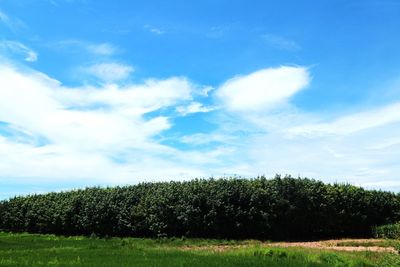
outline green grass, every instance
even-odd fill
[[[273,267],[332,266],[400,266],[399,256],[383,253],[361,252],[354,253],[344,252],[333,252],[317,250],[296,248],[265,248],[257,241],[236,241],[193,239],[153,239],[121,238],[103,239],[80,237],[60,237],[51,235],[18,234],[0,233],[0,266],[166,266],[269,266]]]

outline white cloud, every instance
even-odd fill
[[[161,80],[149,79],[140,84],[87,86],[69,88],[40,72],[22,70],[0,62],[0,121],[7,122],[13,129],[24,133],[24,139],[14,138],[0,133],[0,179],[5,177],[22,181],[29,179],[41,183],[51,180],[68,181],[72,179],[88,185],[99,183],[107,184],[157,180],[184,179],[199,177],[239,175],[252,177],[263,174],[270,175],[277,173],[307,176],[330,182],[349,182],[358,185],[400,190],[397,175],[400,171],[398,160],[400,156],[400,104],[395,103],[356,113],[349,113],[330,121],[321,114],[308,114],[290,104],[290,96],[306,87],[311,77],[307,69],[299,67],[285,67],[262,70],[246,76],[233,78],[216,90],[216,95],[223,104],[207,118],[219,129],[206,130],[189,135],[177,136],[165,130],[173,131],[173,110],[186,114],[210,110],[198,99],[203,99],[202,88],[181,77],[175,77]],[[162,143],[164,137],[187,146],[184,150]],[[251,105],[241,101],[240,97],[247,99]]]
[[[211,91],[212,92],[214,89],[215,91],[215,88],[211,86],[206,86],[200,89],[202,90],[199,91],[199,95],[206,97],[208,97]]]
[[[236,155],[225,155],[225,160],[233,162],[240,162],[242,167],[238,170],[234,164],[230,172],[247,176],[264,175],[271,176],[277,173],[305,176],[322,180],[326,182],[346,182],[371,188],[400,191],[400,186],[395,182],[400,171],[398,160],[400,156],[400,106],[397,102],[356,113],[350,112],[333,120],[327,119],[325,115],[314,113],[310,115],[295,108],[273,109],[266,113],[262,114],[239,116],[235,115],[229,116],[230,112],[219,122],[220,128],[212,133],[184,137],[183,142],[198,144],[210,142],[216,142],[233,146],[240,153]],[[230,139],[225,136],[237,139]]]
[[[153,34],[161,35],[165,33],[165,32],[157,28],[153,28],[149,30],[151,31],[149,32],[155,33]]]
[[[114,82],[127,79],[129,76],[134,70],[134,68],[128,65],[113,62],[109,62],[107,63],[100,63],[92,65],[83,69],[85,73],[92,75],[101,80],[107,82]]]
[[[122,87],[114,85],[106,85],[100,90],[96,87],[91,87],[77,88],[73,90],[60,90],[57,98],[68,107],[74,107],[82,109],[100,107],[99,109],[111,109],[130,116],[135,116],[154,111],[164,107],[173,106],[181,101],[187,101],[191,99],[196,87],[184,78],[173,77],[168,79],[162,80],[149,79],[142,84],[133,84]]]
[[[328,123],[320,123],[296,126],[288,130],[288,133],[292,135],[295,134],[307,136],[341,135],[346,135],[351,134],[371,128],[379,127],[387,124],[400,122],[400,103],[395,103],[389,105],[371,110],[345,116]]]
[[[52,140],[64,138],[78,143],[87,137],[88,141],[81,144],[96,143],[102,145],[120,141],[116,140],[131,139],[136,142],[142,142],[141,135],[150,136],[170,127],[168,121],[165,117],[158,117],[148,120],[143,120],[142,115],[165,107],[172,106],[181,101],[185,101],[191,98],[192,88],[189,82],[181,78],[172,78],[165,80],[149,80],[143,84],[126,86],[122,88],[115,86],[107,86],[103,88],[63,88],[60,83],[40,73],[21,74],[13,68],[2,66],[0,72],[1,95],[0,100],[0,120],[25,127],[36,133],[40,133]],[[136,131],[136,127],[140,127],[140,133]]]
[[[185,106],[180,106],[176,108],[176,111],[182,115],[183,116],[194,113],[204,113],[212,111],[216,109],[215,107],[207,107],[202,105],[204,104],[197,102],[191,102],[189,105]]]
[[[94,54],[108,56],[113,55],[117,52],[117,48],[114,46],[110,44],[106,43],[101,43],[99,44],[88,44],[86,45],[86,49],[90,52]]]
[[[210,133],[200,133],[181,137],[181,142],[195,146],[216,144],[230,146],[236,152],[224,154],[224,160],[230,164],[216,166],[220,173],[235,174],[251,177],[264,174],[270,176],[276,173],[306,176],[329,182],[347,182],[361,186],[400,191],[396,177],[400,170],[397,160],[400,156],[400,104],[397,102],[373,108],[365,108],[359,112],[351,112],[333,119],[319,113],[308,113],[290,103],[290,97],[307,86],[311,77],[306,68],[284,67],[259,71],[249,75],[231,79],[216,90],[216,95],[222,104],[216,123],[220,127]]]
[[[283,102],[307,86],[311,80],[307,68],[301,67],[293,67],[283,66],[278,68],[269,68],[258,71],[245,76],[239,76],[229,80],[220,87],[216,93],[218,97],[226,108],[232,111],[246,112],[263,111],[267,110],[274,106]]]
[[[227,143],[233,146],[236,141],[237,143],[239,138],[233,135],[218,133],[212,133],[208,134],[200,133],[195,133],[197,134],[183,136],[180,140],[183,143],[199,146],[197,145],[203,145],[208,144],[213,142],[220,143]]]
[[[305,137],[301,135],[286,135],[284,129],[250,137],[246,149],[242,152],[243,158],[247,157],[246,162],[254,162],[251,166],[252,170],[258,172],[267,172],[268,176],[277,173],[306,176],[323,180],[329,182],[349,182],[356,185],[366,186],[377,185],[381,188],[388,190],[400,190],[400,187],[391,188],[392,180],[396,178],[400,168],[397,160],[400,156],[400,141],[395,139],[400,133],[400,123],[398,122],[357,131],[335,135],[315,135]],[[387,143],[387,139],[393,142]],[[297,124],[302,123],[296,120]]]
[[[200,174],[198,168],[185,164],[179,164],[172,160],[164,160],[163,157],[172,158],[176,157],[185,158],[176,151],[153,140],[153,136],[171,127],[168,117],[160,116],[145,119],[144,114],[166,107],[175,106],[181,102],[190,100],[195,87],[184,78],[172,78],[165,80],[149,80],[142,84],[130,85],[122,88],[117,86],[70,88],[63,87],[58,81],[52,79],[41,73],[33,71],[23,71],[11,66],[2,64],[0,68],[0,120],[18,128],[32,136],[42,136],[47,142],[39,146],[34,143],[27,142],[21,143],[11,138],[0,137],[0,156],[7,159],[0,163],[0,177],[29,177],[37,179],[53,178],[58,179],[79,179],[91,177],[97,181],[126,181],[132,179],[156,177],[162,173],[169,177],[180,177],[182,173]],[[120,157],[126,164],[117,163]],[[158,172],[153,170],[165,166]]]
[[[2,50],[6,52],[10,52],[19,54],[23,54],[24,56],[25,61],[29,62],[33,62],[38,60],[38,54],[34,51],[20,42],[5,40],[1,41],[0,42],[0,51]]]

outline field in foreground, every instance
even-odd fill
[[[307,243],[274,243],[254,241],[236,241],[189,239],[152,239],[120,238],[104,239],[80,237],[58,237],[53,235],[19,234],[0,233],[0,266],[278,266],[291,266],[295,267],[308,266],[400,266],[400,259],[397,249],[400,245],[400,241],[380,240],[339,240]]]

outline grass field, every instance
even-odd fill
[[[273,243],[264,243],[257,241],[234,241],[191,239],[154,239],[120,238],[104,239],[81,237],[59,237],[51,235],[18,234],[0,233],[0,266],[271,266],[275,267],[290,266],[297,267],[308,266],[400,266],[400,256],[393,253],[365,251],[361,252],[333,251],[322,249],[295,247],[275,247]],[[400,245],[398,241],[377,241],[372,245],[386,247],[391,244],[396,246]],[[356,241],[350,244],[361,246]]]

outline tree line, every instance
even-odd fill
[[[377,226],[397,222],[400,218],[400,195],[390,192],[368,190],[347,184],[326,184],[312,179],[275,176],[272,180],[262,177],[251,179],[230,178],[226,179],[199,179],[182,182],[143,183],[131,186],[104,188],[97,187],[64,192],[33,195],[16,197],[0,202],[0,228],[4,231],[42,233],[49,233],[63,235],[131,236],[140,237],[192,237],[242,239],[246,238],[280,240],[352,237],[367,237],[372,235]]]

